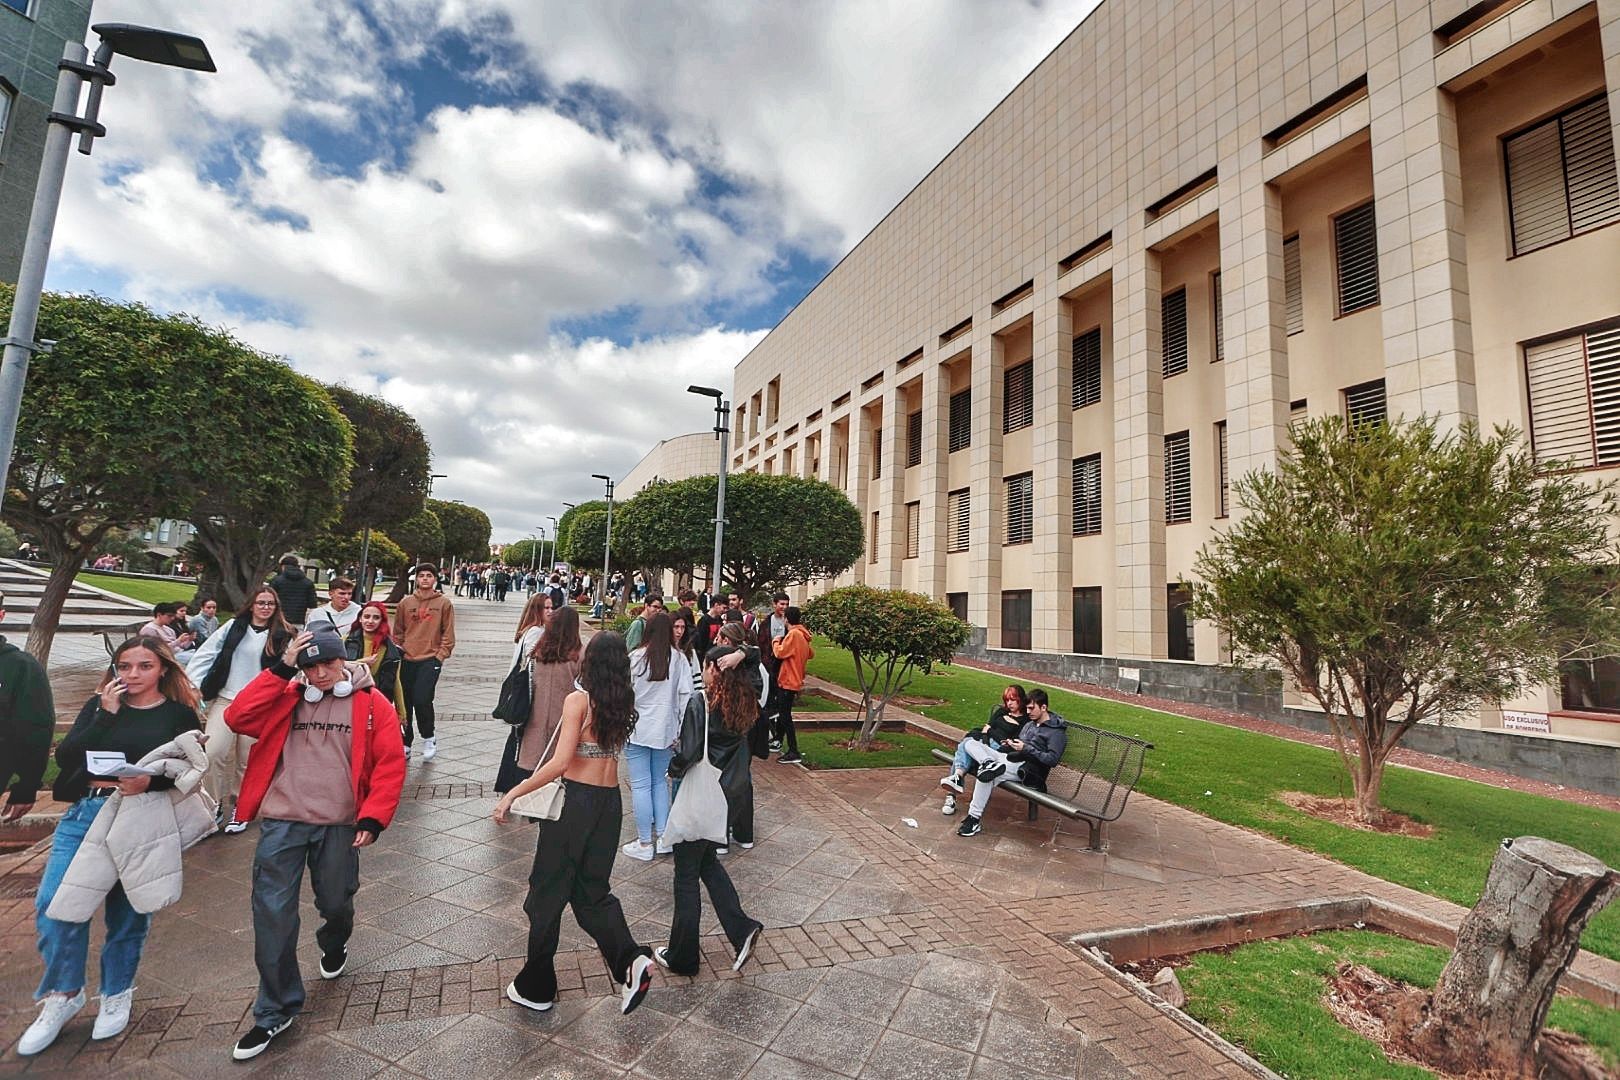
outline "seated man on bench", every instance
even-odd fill
[[[981,831],[981,819],[995,786],[1010,779],[1044,791],[1046,778],[1062,757],[1067,741],[1066,720],[1050,711],[1047,693],[1038,688],[1028,694],[1027,719],[1017,737],[1002,744],[1000,750],[992,749],[987,742],[965,741],[966,753],[978,764],[975,775],[975,786],[968,814],[957,831],[959,836],[972,837]]]
[[[984,742],[992,749],[1000,749],[1003,743],[1017,737],[1027,717],[1027,695],[1020,684],[1010,684],[1004,688],[1002,702],[992,709],[987,723],[978,729],[968,731],[959,742],[955,751],[951,769],[940,781],[940,786],[946,789],[942,811],[947,816],[954,814],[957,808],[956,796],[965,792],[963,782],[968,774],[975,770],[976,764],[965,748],[970,741]]]

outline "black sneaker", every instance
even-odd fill
[[[802,763],[802,755],[796,752],[789,751],[781,754],[778,759],[778,763]]]
[[[623,990],[621,1013],[628,1014],[636,1009],[646,996],[651,984],[654,961],[646,955],[637,955],[631,963]]]
[[[980,783],[994,783],[1007,773],[1007,765],[1000,761],[991,761],[980,766],[975,774]]]
[[[261,1054],[268,1046],[273,1038],[287,1029],[292,1023],[291,1017],[274,1027],[255,1026],[238,1040],[233,1049],[232,1055],[234,1060],[243,1061],[249,1060]]]
[[[322,979],[334,979],[342,975],[346,967],[347,959],[346,947],[341,947],[333,952],[323,954],[320,961],[319,972]]]
[[[980,819],[975,816],[969,815],[962,822],[957,831],[958,836],[969,837],[977,835],[981,832],[981,826]]]

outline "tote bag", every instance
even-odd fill
[[[523,725],[530,719],[533,702],[533,684],[531,660],[527,657],[521,657],[503,682],[496,707],[492,711],[492,716],[513,725]]]
[[[701,757],[686,770],[671,808],[662,839],[669,844],[706,840],[722,845],[727,844],[728,820],[728,806],[721,782],[721,771],[710,762],[708,755],[708,722],[705,709],[703,751]]]

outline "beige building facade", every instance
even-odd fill
[[[983,633],[985,648],[1099,659],[1120,675],[1149,669],[1157,685],[1204,685],[1224,657],[1213,627],[1189,622],[1183,607],[1196,553],[1229,512],[1230,479],[1275,464],[1292,418],[1437,415],[1444,423],[1510,424],[1530,434],[1536,449],[1610,477],[1620,465],[1620,206],[1614,159],[1620,106],[1620,0],[1362,0],[1358,2],[1106,0],[940,163],[735,369],[732,469],[817,476],[847,490],[869,526],[869,554],[846,578],[945,598]],[[1506,711],[1508,728],[1620,742],[1620,672],[1596,669],[1537,692]]]
[[[615,497],[626,501],[654,481],[670,482],[715,472],[719,463],[718,440],[712,431],[675,436],[661,441],[640,460],[616,485]]]

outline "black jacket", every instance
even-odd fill
[[[374,677],[376,687],[391,703],[394,699],[394,695],[403,655],[399,647],[392,639],[384,641],[383,660],[378,664]],[[349,660],[361,660],[364,652],[364,631],[357,623],[352,627],[345,641],[347,655]]]
[[[0,768],[0,785],[15,777],[9,800],[21,804],[34,802],[47,764],[55,722],[54,704],[50,684],[43,667],[35,658],[0,637],[0,745],[8,748]]]
[[[309,609],[319,606],[317,592],[314,582],[307,577],[301,568],[294,566],[279,572],[269,583],[280,599],[283,616],[287,622],[297,625],[304,624]]]
[[[1017,737],[1024,743],[1024,749],[1007,753],[1008,760],[1022,763],[1022,782],[1042,790],[1050,772],[1060,761],[1067,744],[1067,721],[1057,714],[1049,712],[1044,723],[1026,722]]]
[[[251,618],[239,616],[232,619],[226,631],[224,642],[199,687],[204,703],[215,699],[228,681],[233,655],[252,622]],[[284,652],[292,636],[280,627],[273,627],[270,631],[270,649],[260,655],[260,670],[268,669]]]
[[[668,776],[679,779],[702,755],[705,725],[708,730],[708,759],[721,773],[721,785],[727,799],[729,824],[734,826],[747,804],[747,797],[752,787],[750,757],[745,732],[740,734],[726,729],[722,713],[717,708],[711,715],[706,708],[705,695],[695,693],[689,700],[682,722],[678,748],[668,768]]]
[[[999,704],[992,709],[986,725],[987,730],[979,729],[969,732],[969,737],[987,741],[1003,743],[1018,736],[1022,729],[1024,721],[1023,717],[1010,715],[1005,706]]]

